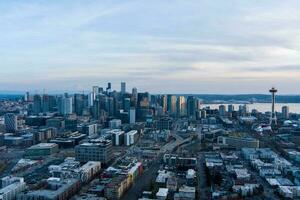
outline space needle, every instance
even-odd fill
[[[276,88],[272,87],[269,91],[271,93],[272,97],[272,108],[270,120],[270,124],[271,126],[274,125],[276,126],[277,124],[277,120],[275,110],[275,94],[276,94],[278,90]]]

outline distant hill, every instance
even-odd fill
[[[0,94],[0,100],[17,100],[23,98],[24,95],[12,94]]]
[[[235,102],[242,101],[240,102],[267,103],[271,102],[271,97],[270,95],[262,94],[244,94],[230,95],[210,94],[190,94],[196,96],[204,101],[204,102],[208,103],[217,102],[215,101]],[[300,103],[300,95],[280,95],[276,96],[276,102],[281,103]],[[189,96],[189,94],[184,94],[184,96]]]

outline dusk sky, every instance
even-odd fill
[[[120,90],[120,81],[126,81],[128,90],[135,86],[140,91],[148,91],[154,93],[222,93],[226,94],[247,93],[267,93],[270,87],[276,86],[281,94],[300,94],[300,0],[100,0],[96,1],[82,0],[44,0],[2,0],[0,6],[0,91],[38,91],[57,92],[90,90],[93,85],[106,86],[106,82],[112,82],[113,89]]]

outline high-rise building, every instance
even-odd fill
[[[13,133],[15,133],[17,130],[17,116],[15,114],[11,113],[8,113],[4,115],[4,120],[6,132]]]
[[[99,92],[99,86],[93,86],[93,91],[92,91],[96,96]]]
[[[231,113],[235,111],[234,105],[230,104],[229,106],[228,104],[228,112]]]
[[[163,109],[163,112],[166,113],[167,111],[167,96],[165,95],[164,94],[161,98],[161,105]]]
[[[104,91],[103,87],[99,87],[98,89],[98,93],[101,94],[105,93],[104,92]]]
[[[186,101],[184,96],[179,96],[177,99],[176,107],[178,108],[176,108],[177,112],[177,116],[180,117],[186,116]]]
[[[26,92],[24,96],[24,101],[29,101],[30,100],[30,96],[29,92]]]
[[[136,141],[138,137],[138,133],[137,130],[134,130],[130,131],[126,133],[125,134],[124,142],[126,146],[128,146],[133,145]]]
[[[92,107],[94,103],[96,95],[94,92],[92,92],[88,94],[88,107]]]
[[[207,110],[203,109],[199,112],[201,113],[201,118],[204,119],[207,117],[206,111]]]
[[[131,104],[130,98],[124,98],[123,102],[124,100],[124,106],[123,107],[125,112],[129,112]]]
[[[115,115],[115,99],[112,97],[107,97],[106,100],[107,98],[106,105],[106,109],[110,117],[116,116]]]
[[[132,106],[137,107],[137,99],[138,97],[137,88],[134,87],[132,90],[132,94],[131,98]]]
[[[134,124],[136,121],[136,109],[133,107],[131,107],[129,113],[129,120],[130,124]]]
[[[73,104],[72,97],[59,97],[58,102],[58,109],[60,114],[63,115],[69,115],[73,113]]]
[[[110,82],[109,81],[107,88],[106,87],[106,92],[109,93],[112,91],[112,87]]]
[[[282,117],[285,119],[289,119],[289,107],[287,106],[283,106],[282,109]]]
[[[92,115],[94,119],[99,120],[104,123],[106,120],[108,113],[108,97],[102,94],[98,94],[100,95],[97,95],[96,99],[92,108]]]
[[[115,129],[110,131],[112,139],[112,142],[114,146],[120,146],[124,144],[124,138],[125,132],[119,129]]]
[[[137,108],[137,119],[140,120],[145,120],[147,116],[148,115],[150,114],[149,105],[150,107],[149,98],[149,93],[145,92],[147,93],[138,93]]]
[[[172,114],[176,114],[176,96],[174,95],[167,95],[167,109],[168,113],[172,115]]]
[[[50,111],[50,100],[49,95],[45,94],[42,96],[42,112],[45,113]]]
[[[197,99],[193,96],[189,96],[187,99],[187,115],[190,119],[191,118],[195,119],[196,117],[196,112],[199,108],[199,103],[198,99]]]
[[[56,96],[50,95],[48,96],[49,100],[49,111],[52,112],[57,110],[57,100]]]
[[[242,105],[240,105],[239,108],[239,114],[242,116],[244,116],[248,114],[249,112],[249,106],[246,104]]]
[[[156,95],[150,95],[150,106],[152,107],[156,107],[158,102],[157,100],[158,96]]]
[[[94,119],[98,120],[100,118],[101,108],[101,104],[99,99],[96,99],[93,104],[92,109],[92,115]]]
[[[40,95],[36,94],[35,96],[34,94],[33,105],[33,112],[34,114],[38,114],[42,112],[42,100]]]
[[[225,105],[220,105],[219,108],[219,115],[221,116],[225,116],[226,114],[226,109]]]
[[[125,94],[126,92],[126,83],[125,82],[121,82],[121,94]]]
[[[82,94],[75,94],[74,97],[74,110],[77,115],[81,116],[83,114],[84,104],[84,95]]]

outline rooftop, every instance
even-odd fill
[[[156,194],[157,197],[166,197],[168,194],[168,189],[166,188],[159,188],[159,190]]]
[[[58,145],[54,143],[40,143],[36,145],[34,145],[28,148],[29,149],[34,149],[47,148],[51,148],[59,146]]]
[[[58,186],[56,190],[45,189],[39,190],[30,191],[25,194],[30,196],[33,195],[35,195],[42,196],[47,198],[48,199],[54,199],[59,195],[64,192],[70,187],[77,182],[79,181],[76,179],[61,180],[56,178],[49,178],[48,181],[49,184],[54,183]]]

